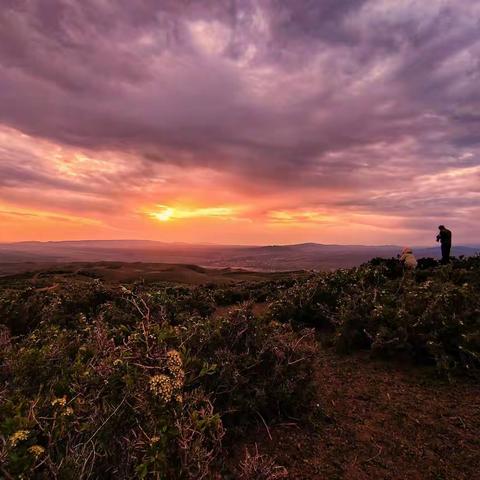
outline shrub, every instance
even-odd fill
[[[329,283],[326,276],[319,276],[308,280],[299,282],[281,294],[269,305],[268,316],[273,319],[280,322],[293,322],[313,325],[318,328],[328,326],[331,322],[332,311],[336,308],[338,297],[335,291],[335,287]]]
[[[420,270],[432,269],[440,265],[440,262],[430,257],[424,257],[426,258],[422,258],[418,259],[417,268]]]
[[[384,356],[407,355],[419,362],[426,363],[432,362],[441,370],[447,373],[457,371],[472,372],[480,367],[480,301],[476,289],[468,284],[458,285],[452,282],[445,282],[441,277],[418,283],[413,277],[407,278],[400,284],[387,285],[382,291],[359,290],[344,297],[336,314],[336,327],[335,344],[342,349],[363,348],[371,348],[373,353]]]
[[[371,350],[373,354],[388,357],[409,357],[420,363],[434,363],[441,372],[448,375],[455,373],[477,373],[480,369],[480,297],[477,293],[480,287],[480,257],[471,257],[467,259],[455,259],[450,265],[429,267],[433,263],[425,261],[420,270],[413,272],[405,271],[396,259],[375,259],[359,268],[315,275],[305,280],[299,280],[295,286],[281,293],[277,299],[270,304],[269,311],[270,317],[279,321],[313,325],[321,330],[327,325],[333,330],[332,341],[339,350],[348,351],[360,348]]]
[[[227,306],[249,301],[257,303],[262,303],[275,298],[278,291],[283,290],[294,285],[295,281],[294,276],[287,276],[279,280],[272,280],[257,282],[239,282],[233,285],[218,287],[214,287],[213,292],[214,298],[217,304],[221,306]]]
[[[0,289],[0,317],[3,324],[8,327],[13,335],[22,335],[34,329],[43,321],[53,324],[67,326],[71,321],[75,322],[79,313],[92,313],[112,296],[112,291],[105,288],[100,281],[91,281],[84,283],[68,283],[37,289],[30,286],[14,289],[8,287]]]
[[[313,275],[308,278],[297,281],[295,285],[281,293],[269,306],[269,317],[281,322],[293,321],[312,325],[318,328],[330,327],[334,324],[335,313],[338,309],[344,295],[355,291],[359,288],[371,288],[381,284],[387,279],[384,275],[385,267],[381,266],[373,267],[369,265],[357,269],[345,270],[341,269],[331,273],[322,273]]]
[[[231,445],[241,420],[243,430],[251,425],[305,409],[312,390],[312,357],[315,347],[310,331],[299,335],[288,326],[277,325],[254,316],[248,308],[241,308],[227,318],[206,317],[211,308],[211,294],[200,289],[134,286],[130,288],[106,288],[98,282],[87,284],[83,281],[48,290],[11,289],[7,287],[0,293],[4,301],[5,323],[0,330],[0,382],[4,385],[0,407],[0,460],[5,473],[13,477],[74,479],[79,478],[212,478],[221,468],[225,438]],[[15,312],[21,312],[22,325],[13,327]]]
[[[238,308],[226,317],[196,322],[189,327],[185,346],[191,354],[187,360],[193,385],[198,384],[211,394],[215,404],[220,411],[226,412],[223,417],[228,426],[247,425],[260,416],[273,418],[288,414],[304,414],[313,395],[313,359],[316,349],[312,330],[305,330],[298,334],[294,332],[290,326],[265,321],[254,316],[248,306]]]

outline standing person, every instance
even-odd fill
[[[451,231],[446,228],[442,224],[438,227],[439,229],[439,233],[436,238],[437,242],[440,241],[441,245],[442,259],[442,264],[448,264],[450,259],[450,255],[452,240],[452,235]]]

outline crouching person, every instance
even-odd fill
[[[415,269],[417,265],[417,261],[415,257],[411,248],[409,247],[405,247],[402,252],[401,256],[400,257],[400,261],[404,263],[405,268],[411,270]]]

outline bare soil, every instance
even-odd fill
[[[260,453],[269,455],[288,469],[290,479],[407,480],[480,480],[480,385],[467,380],[456,380],[454,384],[438,379],[430,369],[373,360],[363,353],[344,356],[325,350],[318,357],[318,416],[313,427],[306,427],[296,423],[270,426],[268,432],[264,425],[259,425],[258,431],[236,450],[241,457],[246,447],[253,453],[256,444]]]

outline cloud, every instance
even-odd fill
[[[107,214],[131,209],[134,202],[170,204],[174,197],[201,197],[200,190],[210,183],[192,178],[193,173],[207,172],[224,184],[207,186],[215,199],[206,208],[229,204],[232,196],[242,203],[253,194],[263,202],[258,211],[333,210],[343,208],[376,214],[419,215],[434,219],[441,215],[468,219],[477,200],[475,185],[462,175],[449,187],[456,170],[463,172],[480,164],[480,62],[480,5],[466,0],[433,0],[429,2],[371,0],[317,1],[306,0],[220,1],[164,1],[35,0],[5,2],[0,14],[0,124],[12,134],[0,143],[0,193],[11,202],[27,201],[27,189],[37,190],[36,198],[46,206],[61,192],[63,209]],[[13,146],[8,143],[19,131],[50,146]],[[64,152],[62,159],[51,159],[55,146]],[[448,201],[442,201],[442,191],[448,191]],[[86,161],[74,159],[77,151]]]

